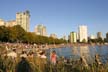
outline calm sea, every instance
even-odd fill
[[[48,49],[47,52],[47,56],[49,57],[51,52],[54,50],[56,51],[58,57],[62,57],[67,58],[74,60],[80,59],[80,56],[84,56],[87,61],[89,62],[93,62],[95,58],[95,55],[98,54],[100,55],[100,58],[103,63],[106,63],[108,60],[108,46],[107,45],[99,46],[95,45],[97,46],[74,46],[70,48],[69,47],[61,48],[56,48]]]

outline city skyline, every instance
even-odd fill
[[[7,21],[10,20],[14,20],[15,18],[15,14],[20,11],[22,11],[29,10],[30,12],[31,17],[30,18],[30,31],[33,32],[34,30],[34,26],[40,23],[44,24],[47,28],[48,34],[55,33],[56,33],[58,37],[62,37],[65,33],[65,35],[69,35],[69,33],[73,31],[78,32],[78,26],[81,25],[86,25],[88,26],[88,30],[89,36],[92,35],[96,35],[97,32],[102,32],[102,33],[104,37],[108,30],[108,20],[107,22],[108,16],[108,10],[107,6],[108,1],[104,0],[105,1],[99,0],[92,0],[88,1],[84,0],[80,1],[72,0],[73,1],[69,0],[52,0],[54,1],[47,0],[27,1],[19,1],[13,0],[9,1],[5,0],[1,0],[0,5],[1,12],[0,13],[0,18],[1,18]]]

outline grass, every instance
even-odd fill
[[[66,63],[62,60],[64,59],[59,58],[59,60],[56,65],[51,64],[49,60],[41,59],[39,57],[29,58],[22,60],[19,56],[16,60],[15,62],[15,60],[2,55],[2,53],[0,53],[0,72],[108,72],[108,62],[102,65],[98,65],[98,64],[94,62],[94,63],[88,65],[88,67],[87,67],[79,60],[74,61],[72,60],[68,63]],[[0,52],[3,52],[4,51],[2,47],[0,47]]]
[[[108,72],[108,63],[107,63],[103,65],[97,65],[96,63],[90,64],[89,63],[88,67],[86,67],[79,61],[72,61],[69,63],[65,63],[62,61],[57,61],[59,62],[55,65],[52,65],[49,61],[41,59],[36,57],[32,60],[30,59],[26,59],[24,63],[24,60],[22,63],[21,60],[22,59],[18,58],[17,61],[15,61],[11,59],[6,57],[0,56],[0,72],[16,72],[16,71],[18,69],[20,70],[18,71],[17,72],[24,72],[23,70],[25,69],[30,71],[25,71],[28,72]],[[19,65],[19,69],[18,67]]]

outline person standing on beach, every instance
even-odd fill
[[[51,63],[55,65],[57,60],[57,58],[56,51],[52,51],[51,55],[50,56]]]

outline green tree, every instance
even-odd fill
[[[102,38],[100,37],[98,38],[97,39],[98,44],[99,43],[103,43],[104,42]]]
[[[8,27],[9,33],[9,42],[16,42],[17,40],[17,36],[16,32],[12,27]]]
[[[7,42],[9,38],[9,32],[8,28],[4,26],[0,26],[0,40],[4,42]]]
[[[66,41],[62,39],[55,39],[51,37],[48,37],[37,35],[34,33],[30,32],[26,32],[20,25],[15,25],[17,26],[10,27],[0,26],[0,41],[5,42],[17,42],[30,43],[43,44],[47,44],[45,43],[50,44],[56,44],[65,43]]]
[[[85,43],[86,43],[86,39],[83,39],[82,42]]]
[[[13,34],[17,37],[17,42],[25,40],[24,39],[24,37],[26,34],[25,30],[19,25],[15,25],[17,26],[14,26],[12,30],[13,30]]]

